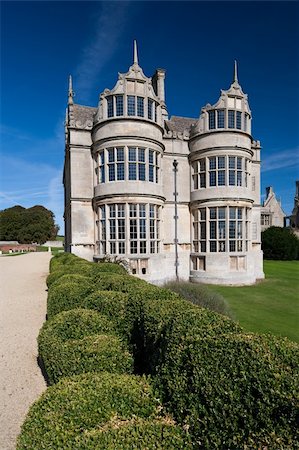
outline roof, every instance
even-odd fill
[[[96,113],[97,109],[96,107],[91,107],[75,104],[73,106],[73,113],[75,121],[79,121],[83,123],[87,121],[93,121],[93,118]]]
[[[184,132],[184,130],[189,130],[192,124],[196,123],[198,120],[198,118],[190,118],[175,116],[171,116],[170,120],[165,121],[166,125],[166,127],[169,131]]]

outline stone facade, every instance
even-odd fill
[[[98,260],[107,256],[122,258],[129,261],[132,273],[155,284],[176,278],[198,282],[229,284],[250,284],[263,277],[260,231],[260,143],[251,137],[251,114],[247,98],[238,82],[236,64],[232,83],[228,91],[222,91],[219,101],[213,107],[209,104],[203,107],[199,118],[168,117],[164,91],[165,71],[159,68],[151,79],[145,76],[138,62],[136,43],[133,63],[126,74],[119,74],[118,81],[112,90],[106,89],[100,94],[98,108],[92,108],[74,104],[71,78],[66,119],[66,145],[64,175],[65,197],[65,250],[90,260]]]
[[[285,214],[281,206],[281,203],[276,197],[272,187],[271,186],[266,188],[266,197],[263,203],[261,211],[261,230],[263,231],[272,226],[284,227],[285,221]]]

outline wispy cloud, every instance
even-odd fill
[[[117,48],[118,42],[122,34],[129,15],[130,1],[122,1],[120,2],[102,2],[100,11],[95,24],[95,30],[93,34],[89,45],[83,49],[81,61],[78,66],[76,72],[77,77],[76,86],[82,96],[88,96],[96,80],[108,61],[113,55]]]
[[[299,162],[299,148],[293,148],[295,149],[290,149],[279,151],[278,150],[274,153],[273,153],[268,156],[264,154],[262,159],[261,172],[267,172],[277,170],[290,167],[298,167]]]

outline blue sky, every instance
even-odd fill
[[[227,89],[232,81],[233,63],[237,58],[239,67],[239,80],[244,92],[248,94],[253,117],[253,138],[262,141],[262,195],[266,186],[272,185],[287,215],[292,211],[295,188],[295,180],[299,178],[298,156],[299,152],[299,57],[298,52],[299,32],[298,28],[299,8],[298,2],[225,2],[118,1],[103,2],[55,1],[49,2],[1,1],[1,161],[0,210],[21,203],[25,208],[39,203],[52,210],[63,234],[63,198],[62,175],[64,152],[64,130],[63,126],[67,96],[68,75],[72,73],[76,103],[96,106],[100,92],[115,85],[118,72],[126,72],[132,61],[132,41],[138,39],[139,61],[146,75],[151,76],[158,66],[166,69],[166,98],[169,114],[198,118],[201,107],[208,103],[216,103],[221,89]]]

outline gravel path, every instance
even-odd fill
[[[0,278],[1,282],[0,295],[0,378],[1,382],[0,393],[0,450],[14,450],[16,445],[16,439],[29,407],[47,387],[37,362],[37,344],[36,339],[39,331],[45,319],[47,294],[45,280],[49,270],[50,253],[33,253],[16,256],[0,256]]]

